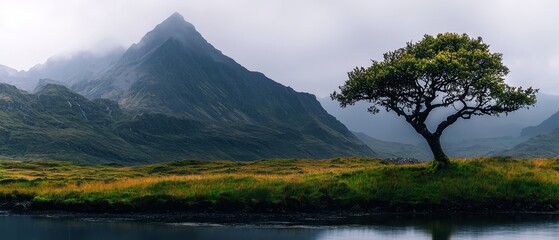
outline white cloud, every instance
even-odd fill
[[[261,71],[273,79],[298,90],[325,96],[342,84],[346,77],[346,72],[357,66],[368,65],[370,59],[380,59],[382,53],[401,47],[408,41],[417,41],[426,33],[452,32],[467,33],[473,36],[481,36],[491,45],[493,50],[504,54],[505,62],[511,70],[508,81],[512,84],[541,88],[542,92],[559,94],[557,67],[552,63],[559,52],[559,34],[554,27],[559,26],[559,15],[554,13],[559,6],[555,1],[485,1],[481,0],[463,1],[430,0],[424,1],[401,0],[385,1],[350,0],[346,1],[320,0],[301,1],[291,0],[235,0],[32,0],[0,1],[0,64],[24,70],[56,54],[92,48],[99,49],[118,44],[126,46],[138,41],[148,31],[175,11],[180,13],[195,26],[210,43],[251,70]]]

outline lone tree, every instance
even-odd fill
[[[426,140],[434,156],[433,164],[436,169],[448,167],[450,161],[440,145],[440,137],[444,130],[459,119],[469,119],[475,115],[498,115],[534,105],[536,101],[535,93],[538,89],[516,87],[512,87],[504,83],[504,78],[509,71],[502,61],[502,53],[490,53],[489,46],[480,38],[474,39],[465,34],[446,33],[435,36],[425,35],[421,42],[408,42],[405,47],[384,54],[384,61],[372,61],[372,65],[367,68],[359,67],[348,73],[349,79],[340,88],[340,92],[332,92],[331,99],[339,101],[341,107],[354,104],[359,101],[365,101],[372,104],[368,111],[374,114],[379,112],[379,108],[385,108],[387,112],[394,111],[398,116],[402,116]],[[437,108],[448,108],[452,110],[450,115],[440,122],[432,132],[427,126],[426,121],[430,113]]]

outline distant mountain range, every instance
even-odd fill
[[[366,144],[382,158],[412,158],[417,159],[421,161],[427,161],[433,158],[432,153],[428,149],[423,147],[410,144],[401,143],[397,142],[389,142],[381,140],[371,137],[366,134],[358,132],[353,133],[362,141]]]
[[[443,141],[449,143],[457,143],[477,139],[481,139],[505,137],[515,137],[520,136],[522,129],[529,126],[534,126],[539,124],[553,114],[559,111],[559,96],[544,94],[537,94],[537,105],[528,109],[523,109],[504,115],[498,117],[492,116],[477,116],[467,120],[459,120],[445,131],[442,136]],[[368,104],[363,102],[358,103],[354,106],[349,106],[346,108],[340,108],[338,103],[334,102],[329,98],[321,98],[319,100],[324,108],[353,131],[364,133],[375,138],[387,141],[407,143],[416,145],[425,142],[406,121],[392,112],[387,113],[382,111],[378,114],[373,115],[367,112]],[[438,120],[444,119],[446,112],[442,110],[433,113],[433,117],[430,117],[431,127],[433,127],[432,123]]]
[[[185,158],[251,160],[265,158],[320,158],[350,156],[377,156],[374,152],[357,138],[341,123],[325,111],[313,95],[297,92],[276,82],[257,72],[249,71],[213,47],[180,14],[173,14],[124,52],[116,50],[103,57],[85,53],[66,58],[54,58],[25,72],[19,72],[6,67],[0,67],[0,80],[28,90],[36,88],[35,93],[28,93],[6,84],[0,85],[0,143],[0,155],[16,158],[46,158],[101,163],[116,162],[130,164],[165,161]]]
[[[526,137],[532,137],[540,135],[544,135],[548,134],[553,133],[555,129],[559,128],[559,112],[556,112],[548,118],[543,121],[539,124],[535,126],[531,126],[524,128],[521,132],[521,136]]]
[[[442,143],[446,153],[451,157],[458,158],[493,156],[510,156],[526,158],[543,157],[559,157],[559,112],[557,112],[559,100],[559,96],[539,94],[536,108],[524,109],[499,117],[486,116],[458,122],[443,134],[444,139]],[[328,99],[321,99],[322,106],[343,122],[353,131],[364,131],[356,134],[360,139],[381,156],[388,157],[392,156],[417,158],[421,160],[432,157],[427,145],[404,120],[391,113],[381,113],[377,115],[372,115],[366,111],[367,107],[365,103],[361,103],[343,110]],[[440,112],[433,119],[440,118],[444,112]],[[384,139],[393,139],[388,141]]]
[[[250,160],[265,158],[322,158],[348,156],[405,157],[429,160],[432,156],[423,139],[402,119],[391,113],[368,114],[366,102],[343,109],[329,98],[317,99],[311,94],[297,92],[270,79],[261,73],[249,71],[206,41],[196,29],[179,14],[173,14],[128,49],[114,49],[104,54],[82,52],[68,56],[56,56],[26,71],[18,71],[0,64],[0,81],[8,84],[0,84],[0,156],[10,158],[55,159],[97,163],[109,163],[140,164],[188,158]],[[559,157],[559,96],[539,94],[537,106],[499,117],[485,116],[457,122],[443,134],[443,146],[450,157],[469,157],[503,155],[522,157]],[[434,112],[431,122],[444,118],[445,111]]]
[[[526,158],[543,157],[559,157],[559,111],[537,125],[524,128],[521,132],[521,138],[526,139],[523,141],[497,154],[514,156]]]
[[[4,66],[0,65],[0,78],[1,82],[7,83],[15,86],[20,89],[30,92],[34,90],[40,81],[40,79],[50,79],[66,86],[71,86],[77,82],[84,81],[97,77],[97,75],[104,71],[123,55],[124,49],[116,48],[103,54],[95,54],[85,51],[66,56],[62,55],[49,58],[45,63],[36,65],[27,71],[20,71]]]

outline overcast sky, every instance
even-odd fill
[[[559,94],[559,1],[469,0],[458,1],[446,0],[401,1],[343,0],[264,0],[39,0],[0,0],[0,64],[21,70],[26,70],[56,54],[68,54],[81,50],[92,50],[100,53],[118,45],[127,47],[136,42],[148,31],[174,12],[179,12],[214,46],[250,70],[262,72],[272,79],[301,91],[314,93],[320,97],[325,97],[345,81],[347,72],[356,66],[368,66],[371,59],[379,60],[383,53],[404,46],[406,42],[420,40],[424,34],[435,34],[443,32],[466,33],[473,37],[482,36],[485,42],[491,45],[492,51],[503,53],[505,64],[512,70],[507,79],[509,84],[538,87],[544,93]]]

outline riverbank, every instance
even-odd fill
[[[247,162],[217,161],[183,161],[141,166],[96,166],[54,161],[0,161],[0,196],[2,209],[21,212],[64,211],[87,213],[212,213],[251,214],[260,213],[283,214],[342,214],[417,213],[429,214],[463,212],[551,212],[559,210],[559,159],[542,159],[522,160],[507,158],[493,158],[453,160],[451,169],[437,172],[429,171],[428,163],[412,164],[396,164],[368,158],[342,158],[322,160],[306,160],[288,159]]]
[[[508,214],[500,215],[490,214],[439,216],[409,216],[389,215],[323,220],[323,218],[315,219],[298,218],[294,221],[275,218],[269,220],[255,219],[245,219],[245,215],[224,217],[235,221],[226,223],[220,219],[206,221],[195,218],[170,218],[163,214],[158,217],[139,214],[79,214],[75,213],[38,215],[17,215],[0,213],[0,229],[6,239],[87,239],[181,239],[188,238],[217,240],[222,239],[288,239],[292,240],[305,239],[472,239],[556,239],[559,232],[559,215],[547,214]]]

